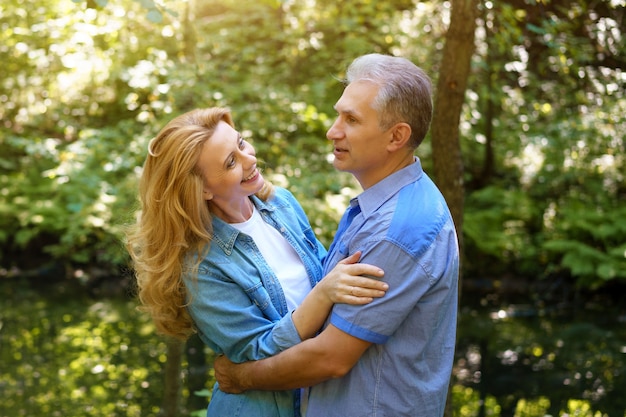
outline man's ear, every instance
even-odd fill
[[[410,139],[411,133],[411,127],[407,123],[401,122],[394,125],[391,129],[391,138],[388,144],[388,151],[392,152],[397,150],[403,147],[407,144]]]

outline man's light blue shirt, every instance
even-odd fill
[[[329,320],[332,325],[353,336],[373,343],[350,372],[342,378],[330,380],[312,387],[306,417],[353,416],[399,417],[404,416],[438,417],[443,415],[453,360],[456,332],[459,255],[457,238],[452,218],[443,196],[422,169],[420,161],[416,158],[414,163],[379,182],[352,200],[324,262],[326,274],[340,260],[358,250],[362,250],[361,262],[380,266],[385,272],[384,280],[390,284],[385,296],[363,306],[335,304]],[[357,214],[344,231],[347,213],[357,207]]]

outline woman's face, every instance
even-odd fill
[[[198,166],[204,176],[204,198],[217,207],[219,216],[219,211],[229,214],[239,209],[244,205],[249,207],[248,197],[261,190],[264,184],[264,180],[257,168],[256,163],[255,151],[251,144],[243,140],[239,132],[224,121],[220,121],[215,130],[214,134],[204,143],[198,162]]]

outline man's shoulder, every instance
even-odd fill
[[[389,239],[399,242],[405,247],[418,251],[429,246],[446,226],[452,222],[452,218],[449,209],[443,196],[435,185],[426,175],[401,189],[394,200],[393,216],[390,221],[387,235]]]
[[[404,187],[398,192],[396,202],[397,208],[395,210],[406,217],[401,219],[411,223],[416,222],[431,221],[435,221],[436,219],[448,217],[450,213],[445,199],[440,191],[434,183],[428,176],[424,175],[420,179],[409,184]]]

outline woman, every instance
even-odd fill
[[[235,362],[256,360],[273,355],[315,334],[321,327],[333,303],[365,304],[385,294],[386,284],[359,275],[383,276],[378,267],[356,263],[359,253],[346,258],[321,281],[322,259],[327,252],[314,235],[304,212],[293,196],[285,189],[272,187],[258,171],[254,148],[236,131],[229,111],[223,108],[210,108],[191,111],[176,118],[166,125],[150,143],[139,187],[142,212],[127,242],[136,272],[140,300],[161,333],[183,339],[197,331],[201,339],[216,353],[225,355]],[[216,385],[208,410],[208,416],[299,416],[300,391],[265,392],[252,391],[242,395],[224,394]]]

